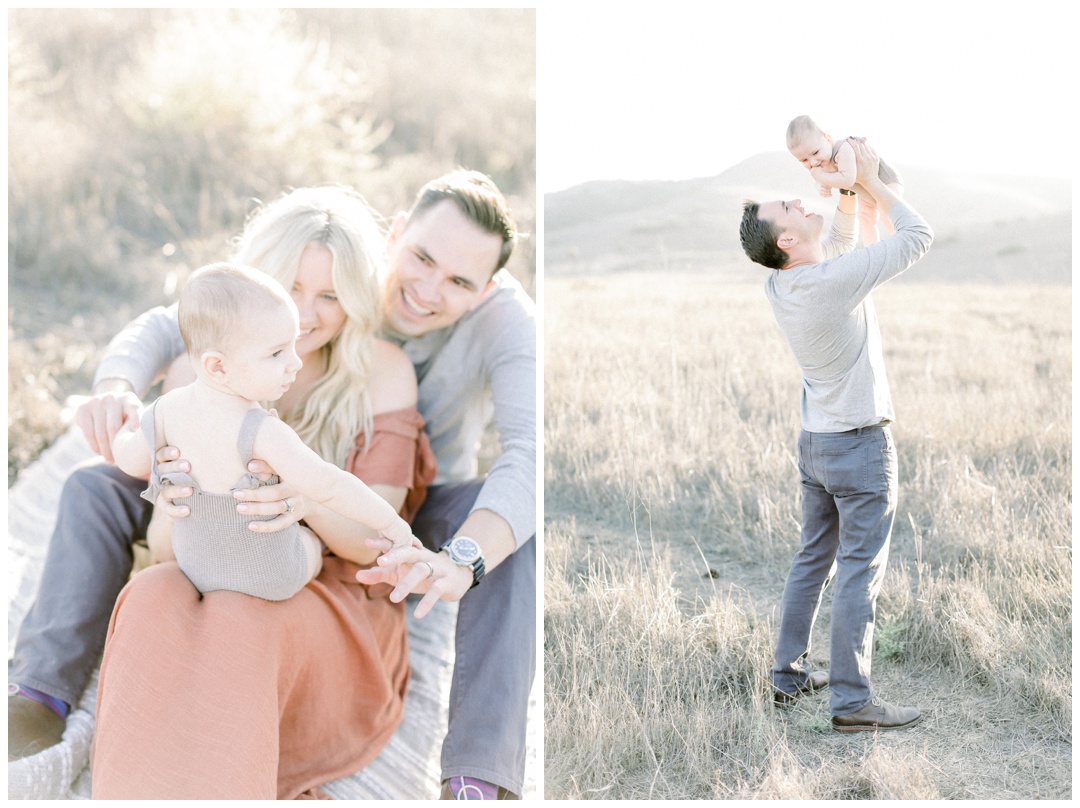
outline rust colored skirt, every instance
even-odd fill
[[[274,603],[227,590],[200,594],[174,563],[156,565],[137,574],[120,594],[113,612],[99,680],[96,728],[91,760],[93,798],[182,799],[290,799],[320,795],[317,786],[361,769],[377,756],[400,723],[409,671],[404,605],[389,602],[390,586],[364,587],[355,581],[356,563],[326,555],[321,574],[290,599]],[[433,476],[433,460],[419,421],[418,436],[402,445],[399,417],[384,431],[378,417],[370,451],[349,465],[364,481],[421,486]],[[397,467],[392,475],[364,473],[388,464]],[[385,462],[391,446],[393,463]]]

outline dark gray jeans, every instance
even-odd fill
[[[870,427],[843,433],[800,433],[798,448],[803,518],[800,550],[793,559],[783,593],[780,630],[772,676],[775,687],[792,693],[809,673],[810,634],[825,586],[834,578],[830,641],[830,709],[834,716],[861,710],[873,697],[870,677],[876,602],[885,572],[897,499],[897,468],[895,447],[889,427]]]
[[[143,539],[153,507],[139,496],[147,482],[128,476],[115,467],[101,462],[75,470],[65,482],[36,600],[21,625],[9,670],[9,680],[37,689],[72,705],[77,703],[101,657],[113,606],[133,567],[133,543]]]
[[[459,775],[471,776],[492,782],[520,796],[523,789],[526,748],[526,714],[536,663],[536,541],[534,535],[460,600],[456,630],[455,661],[450,698],[448,732],[441,751],[442,780]],[[450,538],[468,516],[483,481],[475,480],[464,484],[432,486],[413,524],[414,534],[435,551]]]
[[[101,657],[112,609],[133,567],[133,543],[143,539],[153,507],[139,496],[147,484],[101,462],[74,471],[65,484],[37,598],[21,625],[9,671],[9,681],[18,682],[73,704],[77,703]],[[452,683],[448,734],[442,749],[443,776],[470,775],[494,782],[519,795],[523,789],[527,704],[535,670],[536,580],[535,536],[488,575],[460,601],[456,632],[456,660]],[[467,516],[483,481],[432,487],[414,523],[414,533],[434,550],[451,537]]]

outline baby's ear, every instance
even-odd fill
[[[225,358],[221,352],[210,350],[200,355],[200,363],[207,374],[212,378],[216,380],[220,380],[226,375]]]

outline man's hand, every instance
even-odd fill
[[[75,414],[75,421],[82,431],[91,449],[111,464],[115,462],[111,446],[113,438],[125,423],[130,422],[133,430],[138,428],[140,410],[143,404],[127,384],[117,380],[115,384],[100,385],[93,395],[79,406]]]
[[[875,151],[862,138],[848,138],[855,154],[856,164],[856,177],[858,183],[865,186],[878,176],[879,158]]]
[[[472,573],[468,568],[457,565],[444,553],[435,553],[423,547],[413,547],[390,549],[393,545],[387,538],[368,539],[366,543],[369,547],[385,552],[377,559],[377,566],[358,571],[355,576],[359,582],[366,585],[385,583],[395,586],[389,597],[392,602],[401,602],[410,593],[425,593],[414,612],[414,617],[421,618],[428,613],[438,600],[457,601],[472,587]]]

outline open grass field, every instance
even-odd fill
[[[1071,617],[1071,307],[1069,286],[890,284],[874,293],[897,415],[900,498],[887,577],[879,600],[873,680],[883,699],[922,708],[924,721],[910,731],[844,736],[829,729],[828,695],[809,696],[785,713],[773,709],[768,679],[784,577],[800,536],[796,462],[799,374],[758,283],[734,283],[707,274],[633,273],[591,278],[548,278],[545,287],[545,789],[547,798],[637,799],[779,798],[802,799],[1071,799],[1072,644]],[[811,660],[827,668],[829,593],[814,631]]]

